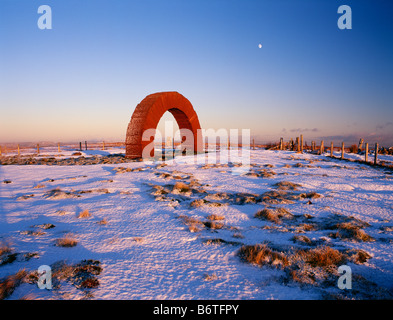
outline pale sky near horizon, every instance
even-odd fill
[[[367,142],[393,145],[393,10],[393,2],[386,0],[373,1],[303,0],[147,0],[143,1],[97,0],[0,0],[0,142],[112,140],[123,142],[129,120],[137,104],[148,94],[161,91],[177,91],[189,99],[197,113],[203,128],[250,129],[252,137],[261,142],[277,141],[281,137],[288,139],[302,133],[307,141],[320,139],[356,143],[362,136]],[[52,8],[52,30],[40,30],[36,24],[40,16],[36,9],[44,3]],[[340,30],[337,25],[339,5],[348,4],[352,10],[352,30]]]

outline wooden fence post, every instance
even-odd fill
[[[320,154],[322,155],[324,152],[324,142],[322,139],[320,149]]]
[[[283,139],[281,136],[280,141],[280,150],[283,150]]]
[[[333,157],[334,146],[332,141],[331,143],[330,150],[330,157]]]
[[[85,150],[88,150],[87,145],[87,141],[85,141]]]
[[[174,160],[175,156],[175,149],[174,136],[172,139],[172,146],[173,154],[172,152],[173,158]]]
[[[342,142],[341,158],[342,159],[344,159],[344,142]]]
[[[18,156],[20,156],[20,147],[18,143],[17,148],[18,152]]]
[[[368,153],[369,145],[367,142],[365,145],[365,162],[368,162]]]
[[[296,137],[296,143],[297,153],[300,153],[300,146],[299,137]]]
[[[303,153],[303,136],[301,133],[300,138],[300,152]]]
[[[374,161],[374,165],[376,165],[378,160],[378,155],[379,145],[377,142],[375,145],[375,154]]]
[[[253,147],[252,147],[254,151],[255,149],[255,140],[253,138]]]
[[[82,142],[79,143],[80,149],[81,152],[82,150]]]
[[[37,154],[41,153],[40,152],[39,144],[37,144]]]

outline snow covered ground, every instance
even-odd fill
[[[251,169],[240,174],[232,174],[238,166],[235,161],[227,165],[203,165],[206,155],[184,157],[175,162],[171,161],[151,163],[135,162],[83,165],[0,165],[0,284],[23,268],[28,275],[6,295],[6,299],[130,299],[262,299],[391,298],[393,293],[393,176],[391,172],[357,163],[333,160],[328,157],[284,151],[251,150]],[[318,269],[309,262],[304,265],[296,261],[282,268],[268,262],[259,264],[245,262],[239,254],[239,249],[261,243],[290,257],[297,250],[308,251],[327,246],[336,249],[347,257],[342,263],[352,268],[352,289],[341,290],[337,286],[339,264],[328,265],[333,271]],[[68,273],[56,267],[61,260],[64,266],[76,267],[83,260],[95,261],[83,271],[95,271],[93,285],[82,286],[75,278],[87,273]],[[52,290],[39,290],[35,276],[40,265],[50,265],[57,277]],[[286,214],[275,221],[254,214],[266,208],[271,210],[286,209]],[[42,150],[41,157],[70,158],[75,151]],[[341,223],[352,223],[364,238],[348,237],[347,230],[335,228]],[[123,148],[103,151],[81,151],[83,157],[102,156],[124,152]],[[57,241],[65,237],[75,240],[78,244],[68,247],[60,246]],[[299,280],[293,275],[307,267],[308,275]],[[354,260],[354,253],[359,254],[365,259]],[[99,264],[100,269],[93,269],[93,264]]]

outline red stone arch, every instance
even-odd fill
[[[168,111],[173,115],[178,124],[182,136],[182,130],[187,129],[191,131],[193,135],[193,148],[194,152],[203,152],[203,144],[200,124],[196,113],[190,101],[178,92],[158,92],[147,96],[137,105],[127,129],[126,140],[126,158],[142,158],[142,153],[145,147],[154,140],[154,135],[148,141],[143,141],[142,137],[144,132],[149,129],[156,130],[159,121],[165,112]],[[154,156],[154,150],[152,156]]]

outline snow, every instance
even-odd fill
[[[100,260],[103,271],[98,277],[100,285],[89,291],[92,299],[321,299],[324,288],[280,281],[284,271],[273,268],[256,266],[242,262],[236,254],[241,244],[250,245],[267,241],[278,246],[296,246],[292,239],[296,232],[284,224],[268,228],[272,223],[254,218],[254,214],[266,206],[261,203],[236,204],[222,199],[222,206],[191,207],[190,202],[201,195],[172,194],[174,201],[153,195],[155,185],[170,188],[178,181],[196,180],[206,192],[212,194],[219,192],[231,195],[236,193],[259,194],[274,190],[274,184],[280,181],[289,181],[301,185],[299,192],[316,192],[322,196],[311,200],[312,204],[305,199],[282,205],[295,215],[309,214],[318,219],[337,213],[359,219],[371,225],[364,230],[377,241],[360,242],[329,238],[326,231],[309,231],[305,234],[312,240],[324,239],[335,248],[363,249],[373,257],[363,265],[350,264],[354,272],[388,290],[393,290],[393,252],[391,248],[393,241],[393,176],[390,172],[357,163],[339,161],[323,156],[282,151],[251,150],[251,170],[267,169],[276,173],[269,177],[257,177],[244,174],[233,174],[232,167],[220,166],[202,169],[206,154],[166,161],[167,166],[159,167],[162,162],[83,165],[0,165],[0,241],[7,242],[15,253],[36,252],[37,256],[27,260],[20,258],[11,263],[0,265],[0,279],[15,273],[22,268],[33,271],[42,265],[50,265],[61,260],[77,263],[85,259]],[[36,299],[77,299],[86,298],[85,292],[65,282],[56,290],[41,290],[34,284],[22,283],[7,299],[16,299],[29,295]],[[205,221],[210,214],[223,216],[224,229],[203,229],[193,233],[178,216],[186,216]],[[58,153],[56,148],[43,150],[41,157],[70,158],[76,150],[66,150]],[[71,248],[54,246],[55,240],[70,233],[79,243]],[[96,150],[80,151],[84,157],[124,153],[124,149],[113,148],[104,151]],[[37,230],[37,225],[52,223],[54,228],[45,230],[43,235],[32,235],[25,231]],[[218,238],[240,244],[206,244],[205,240]],[[62,196],[50,197],[49,193],[56,189],[63,191]],[[86,218],[78,218],[79,213],[87,209],[91,215]],[[116,172],[117,167],[145,170]],[[164,178],[158,173],[170,173],[169,178]],[[177,173],[184,179],[177,180],[173,178]],[[99,224],[104,218],[108,224]]]

